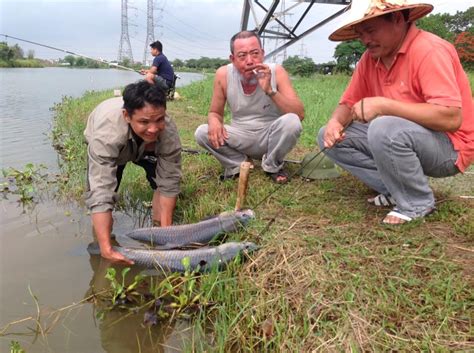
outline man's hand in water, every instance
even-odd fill
[[[106,259],[114,263],[117,263],[129,265],[134,265],[133,261],[130,260],[118,252],[115,251],[111,248],[103,251],[101,248],[101,256]]]

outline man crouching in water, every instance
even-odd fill
[[[86,205],[91,211],[93,227],[96,233],[102,257],[116,262],[133,263],[121,254],[113,250],[111,243],[111,235],[113,223],[112,211],[117,200],[117,193],[126,164],[131,162],[144,168],[148,182],[154,191],[152,203],[153,211],[153,222],[166,226],[171,225],[181,178],[181,144],[176,126],[166,113],[166,96],[162,89],[145,81],[141,81],[125,86],[123,97],[111,98],[99,104],[90,115],[84,133],[88,146],[88,159]]]

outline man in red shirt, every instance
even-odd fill
[[[432,11],[432,5],[415,3],[403,0],[353,0],[348,20],[328,38],[335,41],[360,39],[367,49],[357,65],[351,81],[327,125],[320,130],[318,140],[320,146],[333,161],[354,175],[380,194],[367,201],[378,206],[395,206],[382,221],[386,224],[402,224],[431,213],[435,208],[435,199],[427,177],[448,177],[464,171],[474,160],[474,123],[472,95],[468,80],[453,46],[439,37],[416,28],[414,21]]]

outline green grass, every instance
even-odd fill
[[[201,276],[200,288],[207,301],[215,303],[210,309],[200,312],[193,322],[196,336],[188,351],[245,352],[376,351],[449,351],[474,349],[473,332],[474,293],[473,286],[474,208],[471,200],[459,198],[457,185],[472,185],[472,176],[467,175],[454,178],[447,187],[437,186],[438,212],[424,221],[398,228],[386,228],[379,223],[387,210],[368,206],[365,199],[373,193],[350,175],[344,174],[336,180],[305,182],[297,177],[276,192],[265,203],[259,204],[275,187],[258,167],[251,172],[246,205],[255,209],[257,218],[244,233],[230,235],[230,239],[254,241],[263,247],[243,265],[232,264],[226,271]],[[206,155],[183,154],[183,181],[175,218],[175,223],[190,223],[234,207],[236,199],[237,181],[216,182],[222,168],[215,159]],[[85,94],[83,98],[75,100],[67,99],[58,109],[55,132],[56,140],[69,160],[63,166],[67,191],[80,200],[83,190],[85,167],[85,147],[81,137],[87,115],[99,101],[112,96],[111,92]],[[295,79],[294,85],[305,104],[304,134],[291,156],[298,159],[314,148],[314,139],[318,130],[328,119],[348,81],[346,76],[317,76],[309,79]],[[178,125],[184,147],[197,147],[192,136],[196,127],[205,122],[212,90],[212,77],[178,90],[182,99],[168,103],[168,111]],[[141,204],[152,197],[142,170],[131,166],[126,168],[121,190],[125,200],[123,207],[133,207],[139,216],[147,215]],[[290,171],[296,171],[297,165],[290,165]],[[273,218],[274,222],[266,231],[266,226]]]

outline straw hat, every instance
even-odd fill
[[[332,33],[329,37],[330,40],[335,41],[343,41],[357,39],[358,36],[354,29],[355,25],[372,18],[389,13],[402,10],[409,9],[409,15],[408,22],[413,22],[429,13],[433,10],[433,5],[425,3],[420,3],[410,0],[352,0],[351,6],[346,16],[337,30]]]

